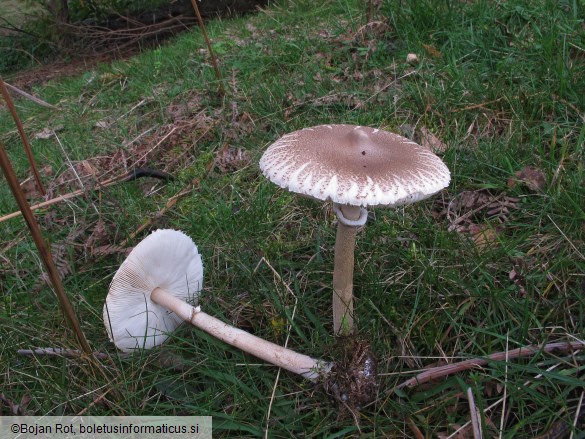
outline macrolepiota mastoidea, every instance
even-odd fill
[[[333,208],[338,218],[338,225],[335,248],[333,282],[333,321],[335,334],[348,335],[353,332],[353,276],[356,229],[367,222],[367,206],[399,206],[426,199],[449,185],[450,172],[440,158],[427,149],[404,137],[382,130],[368,127],[349,125],[320,125],[286,134],[268,148],[260,159],[260,168],[266,177],[274,183],[293,192],[320,200],[333,202]]]
[[[203,281],[203,265],[196,246],[190,238],[182,232],[170,229],[156,230],[136,246],[114,275],[103,309],[103,318],[110,340],[121,350],[125,352],[156,347],[165,342],[179,324],[186,322],[229,344],[266,361],[309,379],[315,381],[328,374],[333,365],[277,345],[229,325],[202,311],[198,305]]]

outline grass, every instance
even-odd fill
[[[98,175],[120,173],[135,163],[174,173],[176,180],[165,185],[148,180],[126,183],[38,212],[37,217],[64,270],[64,283],[94,350],[112,353],[113,361],[102,364],[108,379],[82,360],[19,356],[15,349],[43,346],[76,347],[73,334],[65,326],[52,291],[40,279],[40,261],[21,218],[0,224],[0,369],[3,395],[16,403],[30,396],[26,410],[33,414],[104,414],[212,415],[216,436],[325,437],[413,437],[415,425],[426,438],[449,434],[470,419],[465,390],[472,386],[486,436],[495,436],[503,424],[502,437],[534,437],[564,423],[573,424],[583,390],[583,354],[540,355],[507,363],[499,362],[409,390],[393,392],[394,387],[420,369],[447,357],[466,358],[557,340],[584,340],[585,144],[585,9],[580,1],[386,1],[375,18],[385,25],[365,26],[365,6],[355,1],[313,3],[300,0],[278,3],[254,16],[207,23],[229,93],[221,98],[200,31],[194,30],[153,51],[38,87],[33,92],[61,108],[58,113],[19,99],[18,108],[29,135],[54,128],[64,150],[54,138],[32,140],[46,180],[55,194],[78,188],[70,163],[80,172],[92,165]],[[324,123],[349,123],[381,127],[393,131],[429,129],[448,147],[442,157],[453,173],[450,187],[431,200],[396,210],[375,208],[366,227],[358,235],[355,278],[356,313],[361,335],[372,342],[382,376],[375,402],[361,411],[359,428],[352,417],[338,419],[337,404],[298,378],[266,366],[191,328],[182,327],[163,348],[126,358],[117,355],[104,330],[100,315],[110,279],[125,256],[95,252],[95,248],[126,240],[133,246],[145,235],[130,235],[183,187],[196,178],[194,191],[153,222],[153,228],[172,227],[189,233],[202,253],[206,272],[202,303],[209,313],[282,345],[290,333],[289,348],[330,360],[335,354],[329,307],[334,237],[332,207],[277,189],[262,176],[256,164],[266,146],[288,131]],[[1,138],[21,179],[29,177],[28,165],[8,113],[0,112]],[[540,190],[532,190],[514,174],[528,166],[535,168],[546,178]],[[9,213],[17,208],[4,185],[0,189],[0,212]],[[408,53],[417,53],[420,62],[413,67],[405,62]]]

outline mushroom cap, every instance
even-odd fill
[[[120,349],[125,352],[137,349],[149,349],[166,341],[168,335],[183,321],[175,313],[152,301],[150,295],[157,287],[163,289],[184,301],[197,302],[203,281],[203,267],[200,254],[190,237],[179,231],[167,229],[155,231],[136,246],[122,264],[112,280],[103,311],[103,319],[110,339]]]
[[[450,172],[441,159],[427,149],[404,137],[385,131],[368,127],[349,125],[320,125],[286,134],[268,148],[260,159],[260,167],[265,176],[280,187],[320,200],[331,200],[336,203],[367,207],[376,205],[397,206],[411,203],[427,198],[449,185]]]

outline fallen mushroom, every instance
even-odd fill
[[[166,341],[170,333],[180,324],[185,321],[221,340],[261,359],[313,381],[326,377],[333,365],[287,349],[231,326],[201,311],[201,307],[191,305],[188,301],[198,303],[203,279],[203,265],[196,246],[188,236],[181,232],[167,229],[155,231],[136,246],[123,263],[112,280],[103,311],[103,319],[110,339],[121,350],[127,352],[137,349],[150,349]]]
[[[398,206],[416,202],[429,197],[447,186],[450,180],[449,170],[439,157],[408,139],[389,132],[373,128],[349,125],[323,125],[296,131],[285,135],[269,147],[260,159],[260,169],[269,180],[283,188],[320,200],[331,200],[339,221],[335,247],[333,285],[333,317],[335,334],[347,335],[353,332],[353,271],[356,228],[365,224],[368,216],[366,206]]]

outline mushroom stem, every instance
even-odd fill
[[[354,256],[355,242],[357,227],[353,226],[349,226],[340,221],[338,223],[334,253],[333,294],[333,302],[332,300],[334,334],[339,335],[348,335],[352,334],[354,330],[353,311],[353,284]],[[338,205],[344,217],[349,220],[356,221],[359,219],[361,210],[359,206],[344,205]]]
[[[215,337],[256,357],[304,377],[312,381],[317,381],[320,377],[327,376],[333,364],[321,361],[272,343],[229,325],[201,311],[199,307],[194,307],[160,288],[155,288],[150,296],[152,301],[174,312],[185,321]]]

